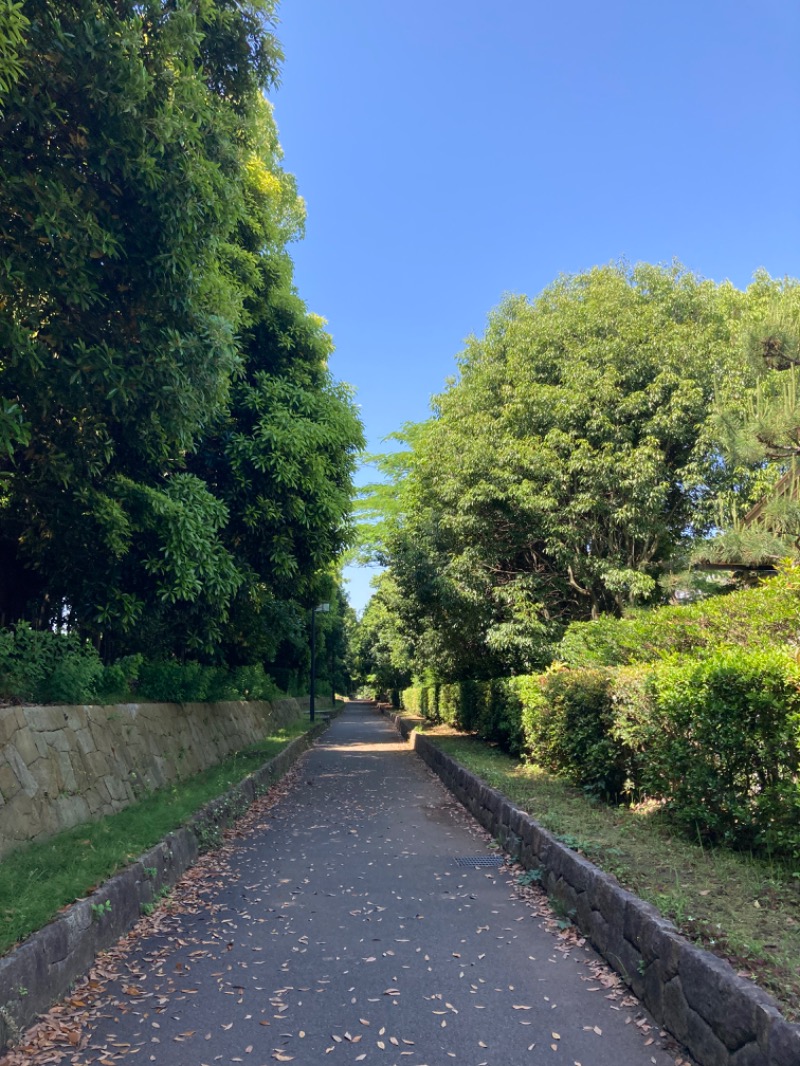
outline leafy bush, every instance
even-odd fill
[[[709,655],[718,647],[768,647],[777,644],[800,645],[800,566],[787,566],[778,575],[768,578],[756,589],[747,589],[686,605],[639,610],[622,619],[606,615],[593,621],[571,624],[554,651],[555,658],[571,667],[628,665],[637,662],[650,662],[675,654]]]
[[[171,660],[146,663],[141,655],[132,655],[104,667],[94,646],[75,635],[36,630],[21,622],[14,629],[0,630],[0,698],[36,703],[78,704],[98,702],[125,702],[140,697],[161,702],[186,702],[240,700],[272,700],[282,695],[275,683],[260,664],[232,668]],[[329,687],[322,684],[319,692]]]
[[[642,733],[647,759],[642,764],[642,787],[653,796],[663,799],[674,823],[712,842],[800,854],[800,669],[794,659],[777,650],[722,649],[703,660],[668,661],[655,667],[651,680],[653,714]]]
[[[125,657],[112,664],[105,667],[98,687],[98,697],[103,703],[124,702],[130,700],[137,687],[139,673],[144,660],[142,655],[138,654]]]
[[[564,776],[588,791],[610,798],[617,798],[624,789],[628,776],[628,763],[624,749],[612,735],[614,717],[610,674],[608,670],[590,669],[577,670],[555,669],[536,678],[520,680],[524,745],[531,758],[544,768]]]
[[[404,708],[438,723],[443,722],[465,731],[472,732],[514,755],[522,754],[523,747],[521,716],[521,704],[513,679],[497,679],[484,682],[469,681],[446,684],[435,682],[419,684],[403,691],[402,704]]]
[[[74,634],[61,634],[48,630],[35,630],[25,623],[19,623],[14,629],[0,630],[0,696],[38,703],[86,703],[95,699],[103,672],[103,665],[95,648]]]
[[[173,659],[156,662],[144,663],[140,669],[138,690],[145,698],[160,702],[192,702],[238,700],[271,700],[281,695],[276,686],[260,664],[235,668],[207,666],[193,661],[179,662]]]

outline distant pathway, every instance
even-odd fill
[[[621,996],[609,1000],[596,957],[545,922],[535,906],[520,898],[507,872],[457,867],[455,857],[489,854],[485,835],[398,737],[392,725],[365,705],[351,704],[299,765],[283,794],[224,855],[222,862],[207,864],[190,907],[182,905],[133,937],[133,948],[94,977],[107,993],[93,1006],[90,988],[64,1010],[64,1028],[82,1022],[64,1063],[184,1066],[241,1063],[252,1066],[291,1061],[297,1066],[351,1064],[533,1066],[666,1066],[675,1060],[661,1048],[657,1029],[635,1024],[641,1013]]]

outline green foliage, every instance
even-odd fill
[[[80,639],[77,634],[58,634],[51,631],[36,631],[23,622],[9,630],[0,630],[0,698],[36,703],[79,704],[101,702],[126,702],[140,698],[161,702],[221,701],[230,700],[273,700],[282,694],[261,664],[234,667],[205,665],[197,662],[170,660],[148,662],[140,655],[127,656],[105,667],[93,645]]]
[[[595,620],[571,624],[554,651],[554,657],[568,666],[608,666],[655,661],[665,655],[684,654],[704,656],[719,647],[729,645],[758,648],[776,644],[796,644],[800,635],[800,568],[788,564],[777,576],[767,578],[755,589],[745,589],[686,605],[634,611],[622,619],[607,615]]]
[[[367,540],[380,540],[372,552],[388,563],[399,594],[398,620],[411,647],[415,672],[430,670],[448,682],[539,670],[550,661],[552,644],[570,621],[615,614],[662,597],[660,582],[676,556],[713,525],[718,500],[733,492],[747,500],[757,476],[746,466],[721,463],[709,413],[720,378],[745,387],[753,378],[734,345],[743,321],[755,321],[762,314],[759,283],[746,293],[698,279],[677,266],[611,265],[558,280],[533,301],[512,296],[490,315],[485,335],[471,338],[459,361],[459,375],[435,401],[432,419],[402,431],[407,450],[378,464],[388,482],[366,498]]]
[[[139,673],[138,691],[145,698],[160,702],[214,702],[245,699],[252,700],[271,700],[280,695],[276,685],[260,665],[241,667],[231,670],[226,667],[214,667],[195,662],[182,662],[168,660],[143,664]]]
[[[308,667],[304,616],[348,541],[351,479],[363,432],[348,388],[333,381],[327,366],[332,340],[295,291],[287,244],[302,233],[304,210],[292,178],[284,172],[275,123],[264,93],[276,82],[280,50],[272,32],[274,0],[146,1],[111,5],[95,0],[32,0],[0,6],[0,511],[0,625],[26,618],[38,628],[66,626],[93,640],[108,660],[129,652],[240,665],[261,661],[299,677]]]
[[[624,751],[612,736],[614,706],[612,700],[611,679],[608,671],[595,669],[570,670],[556,669],[535,678],[518,679],[522,701],[522,719],[526,754],[536,763],[549,771],[561,774],[590,793],[614,800],[622,794],[628,774]]]
[[[404,708],[436,722],[442,722],[477,735],[514,755],[522,753],[521,703],[517,692],[516,679],[497,679],[487,682],[425,683],[407,688],[402,692],[402,704]]]
[[[474,734],[557,775],[590,794],[610,800],[648,801],[675,827],[696,840],[797,859],[800,855],[800,673],[796,657],[800,630],[800,585],[797,566],[790,566],[758,587],[686,606],[638,612],[628,619],[605,618],[571,626],[559,649],[563,659],[542,674],[448,684],[429,680],[403,692],[403,705],[417,713]]]
[[[774,281],[761,271],[754,282],[755,312],[749,315],[740,343],[755,388],[743,390],[735,383],[722,383],[715,407],[713,425],[727,462],[763,468],[763,502],[742,521],[743,508],[732,507],[716,523],[723,530],[706,545],[700,545],[695,555],[699,561],[744,562],[753,565],[773,563],[787,556],[797,558],[800,541],[800,507],[797,494],[800,417],[800,286],[794,278]]]
[[[378,697],[391,699],[394,704],[399,704],[399,692],[408,686],[412,675],[412,667],[410,642],[404,631],[400,614],[401,600],[395,583],[389,573],[382,573],[374,582],[375,590],[362,616],[352,627],[350,635],[351,672],[356,685],[370,690]]]
[[[5,94],[9,93],[12,87],[21,77],[24,69],[21,54],[24,48],[25,38],[31,23],[24,13],[22,0],[0,0],[0,109],[2,109]],[[0,447],[2,444],[2,433],[0,429]]]
[[[137,690],[139,673],[143,664],[143,657],[139,654],[124,657],[111,664],[105,666],[98,687],[98,699],[103,703],[127,702]]]
[[[800,672],[795,660],[779,650],[749,650],[734,648],[717,650],[705,660],[667,661],[654,667],[651,683],[653,715],[643,726],[647,759],[642,761],[642,790],[664,800],[675,823],[709,841],[800,856]]]
[[[57,634],[51,631],[36,631],[23,622],[9,630],[0,630],[0,696],[35,703],[61,703],[66,704],[90,702],[96,697],[103,672],[103,665],[95,648],[75,634]]]

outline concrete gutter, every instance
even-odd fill
[[[656,908],[623,889],[616,880],[556,839],[551,833],[414,729],[413,723],[385,707],[378,708],[395,721],[397,729],[460,802],[501,845],[510,856],[529,869],[540,869],[543,889],[562,904],[580,929],[663,1027],[688,1049],[700,1066],[800,1066],[800,1027],[787,1021],[772,998],[747,979],[739,977],[728,962],[688,942]]]
[[[325,720],[315,723],[307,733],[294,739],[276,756],[223,795],[207,804],[184,826],[174,832],[87,897],[76,902],[0,960],[0,1054],[19,1040],[24,1030],[68,992],[74,982],[88,971],[98,953],[111,947],[139,921],[142,905],[152,903],[161,889],[172,887],[203,852],[218,844],[222,830],[236,821],[252,804],[288,772],[294,763],[326,729],[333,712],[325,712]]]

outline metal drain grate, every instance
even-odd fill
[[[458,857],[455,860],[456,864],[463,867],[501,867],[504,863],[504,857],[495,855],[484,855],[482,856]]]

